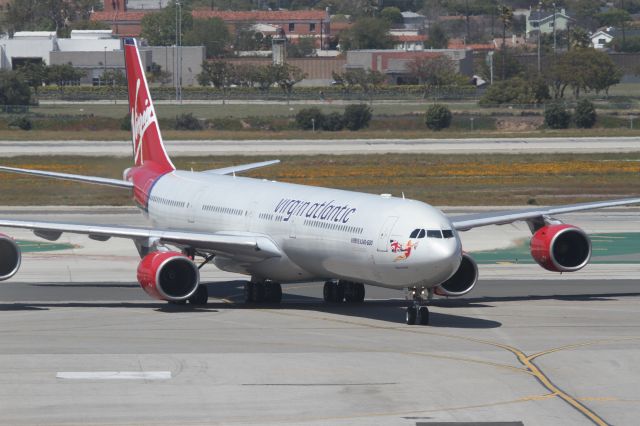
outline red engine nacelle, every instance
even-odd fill
[[[185,300],[194,294],[198,287],[200,278],[199,274],[199,270],[192,260],[180,253],[176,252],[153,252],[144,257],[140,263],[137,270],[137,277],[140,284],[144,291],[152,297],[160,300],[173,301],[180,301]]]
[[[538,264],[549,271],[558,272],[573,272],[581,269],[588,264],[592,252],[590,239],[583,230],[574,226],[562,224],[560,225],[548,225],[541,228],[532,236],[530,245],[532,257]]]
[[[17,273],[21,264],[21,251],[15,240],[10,237],[0,233],[0,281],[7,280]]]
[[[434,293],[441,296],[454,297],[458,297],[469,293],[475,286],[478,280],[479,273],[478,272],[477,263],[467,254],[463,252],[462,260],[458,269],[449,279],[434,289]]]

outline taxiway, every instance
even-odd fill
[[[148,299],[134,281],[138,256],[130,241],[115,239],[101,244],[80,236],[62,236],[73,250],[26,253],[19,275],[0,285],[0,424],[276,424],[413,425],[421,422],[506,421],[535,425],[634,424],[640,413],[640,366],[640,265],[593,265],[567,279],[530,265],[481,265],[481,283],[468,297],[434,302],[431,327],[407,326],[402,322],[405,304],[403,292],[367,287],[367,302],[358,306],[322,304],[320,283],[286,286],[283,305],[248,308],[240,302],[243,277],[207,268],[203,276],[212,296],[206,309],[171,306]],[[83,208],[3,208],[0,216],[48,220],[141,225],[141,216],[126,208],[87,209]],[[572,215],[566,219],[592,232],[640,229],[640,216],[635,208]],[[504,246],[525,235],[522,228],[507,226],[464,233],[464,245],[478,249]],[[19,238],[36,239],[27,232],[8,231]]]

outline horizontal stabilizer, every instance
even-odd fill
[[[123,180],[99,177],[87,176],[38,170],[7,167],[0,166],[0,171],[25,174],[53,178],[75,181],[87,183],[104,185],[130,189],[133,188],[133,183]]]
[[[222,175],[226,175],[238,173],[250,170],[264,167],[280,163],[280,160],[271,160],[267,161],[253,163],[235,166],[225,167],[227,168],[214,169],[205,171],[205,173],[217,174]]]

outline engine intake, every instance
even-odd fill
[[[442,296],[453,297],[458,297],[468,293],[475,287],[479,276],[477,264],[468,254],[463,253],[462,260],[458,269],[449,279],[434,289],[435,294]]]
[[[15,275],[19,269],[21,264],[21,249],[12,238],[3,234],[0,234],[0,282],[8,279]]]
[[[144,257],[138,266],[137,275],[139,283],[145,292],[155,299],[170,301],[179,301],[186,300],[196,292],[200,281],[199,270],[192,260],[178,252],[154,252]]]
[[[541,266],[549,271],[558,272],[573,272],[581,269],[588,264],[592,254],[591,241],[587,235],[583,230],[572,225],[548,225],[538,230],[531,239],[531,254],[534,260]]]

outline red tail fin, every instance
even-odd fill
[[[124,38],[125,62],[128,85],[129,103],[131,118],[132,136],[135,165],[140,166],[148,165],[157,173],[165,173],[176,170],[164,147],[155,111],[148,88],[148,86],[135,39],[131,38]]]

